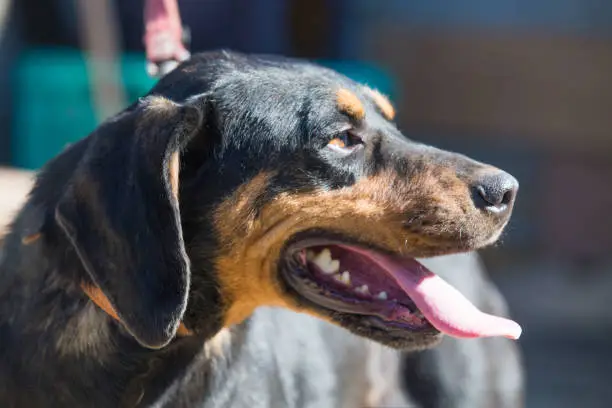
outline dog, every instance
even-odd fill
[[[510,320],[481,312],[458,291],[415,259],[469,252],[496,242],[510,217],[519,185],[514,177],[494,167],[406,139],[393,123],[394,109],[386,97],[331,70],[298,60],[221,51],[197,54],[162,78],[147,95],[98,127],[92,134],[67,148],[40,171],[27,201],[12,223],[2,249],[0,263],[0,402],[7,407],[123,406],[222,407],[304,407],[404,406],[409,403],[401,385],[399,352],[423,350],[439,344],[444,334],[459,338],[519,337],[521,326]]]

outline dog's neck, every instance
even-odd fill
[[[40,223],[41,228],[32,234],[26,224],[38,219],[44,220],[46,216],[37,213],[37,206],[29,202],[17,218],[12,233],[7,234],[0,257],[0,352],[0,400],[5,401],[9,398],[23,398],[35,407],[40,400],[40,406],[89,406],[91,401],[103,402],[108,406],[118,406],[119,402],[135,406],[157,399],[176,377],[184,373],[205,344],[205,338],[194,335],[176,339],[162,350],[149,350],[139,345],[117,320],[97,306],[83,290],[81,284],[85,272],[73,253],[49,247],[50,242],[59,242],[55,231]],[[20,401],[15,401],[14,406],[21,406]]]

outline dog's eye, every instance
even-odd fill
[[[364,142],[360,138],[349,131],[344,131],[336,136],[328,142],[328,147],[335,147],[345,149],[350,149]]]

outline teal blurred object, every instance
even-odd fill
[[[16,102],[12,141],[12,165],[29,169],[38,169],[68,145],[84,137],[97,126],[89,90],[88,75],[83,54],[75,50],[51,49],[35,49],[24,53],[18,62],[15,72],[14,89]],[[391,77],[380,68],[368,63],[344,61],[318,61],[323,65],[336,70],[360,82],[367,84],[392,97],[394,88]],[[147,92],[156,82],[145,73],[145,59],[143,54],[127,54],[122,56],[121,63],[122,80],[125,91],[130,103]]]
[[[391,74],[382,67],[370,62],[350,61],[324,61],[318,61],[319,64],[335,70],[358,82],[365,84],[372,88],[376,89],[380,92],[386,95],[393,100],[395,96],[394,92],[397,88],[395,86],[394,80]]]
[[[69,144],[81,139],[94,129],[97,125],[92,104],[88,82],[88,75],[83,54],[74,50],[52,49],[36,49],[25,52],[20,58],[14,72],[14,93],[16,102],[12,141],[12,165],[29,169],[38,169]],[[147,76],[145,69],[145,60],[143,55],[124,55],[120,61],[123,85],[130,103],[148,91],[155,81]]]

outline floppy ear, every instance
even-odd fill
[[[186,308],[190,282],[189,262],[183,242],[178,200],[179,176],[179,155],[182,148],[202,126],[204,108],[202,99],[181,105],[160,97],[150,97],[143,100],[135,107],[102,124],[89,138],[86,151],[75,170],[56,208],[56,220],[67,236],[92,280],[106,295],[126,329],[144,346],[151,348],[163,347],[173,338]]]

